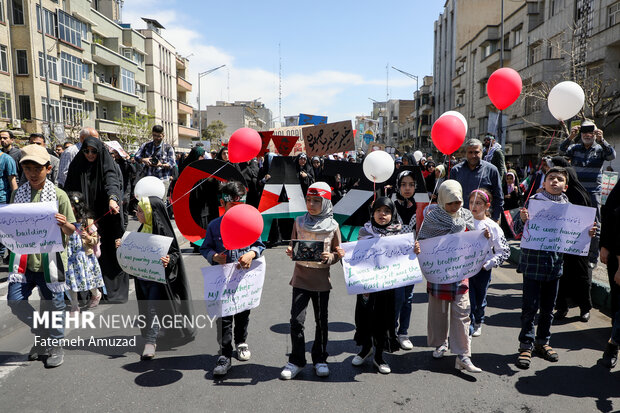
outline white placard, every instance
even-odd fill
[[[392,289],[421,282],[423,278],[416,256],[413,251],[414,241],[412,233],[393,236],[372,238],[341,244],[345,252],[343,264],[345,283],[348,294],[360,294]]]
[[[8,249],[17,254],[34,254],[58,252],[65,250],[62,240],[61,230],[55,217],[58,210],[56,202],[37,202],[33,203],[23,203],[11,204],[0,207],[0,243],[4,244]]]
[[[583,256],[588,255],[591,238],[588,233],[595,220],[596,208],[589,207],[536,200],[531,199],[528,206],[529,219],[525,225],[520,247],[535,250],[557,252]]]
[[[613,172],[605,171],[602,175],[602,182],[601,187],[602,185],[601,196],[601,205],[605,205],[608,197],[611,192],[617,183],[618,179],[618,172]]]
[[[249,269],[238,268],[237,262],[223,265],[216,265],[202,268],[204,283],[204,297],[207,304],[207,313],[212,317],[226,317],[257,307],[260,303],[266,267],[264,256],[253,260]]]
[[[162,283],[166,283],[165,270],[161,261],[161,257],[165,257],[168,253],[173,238],[159,235],[137,232],[126,232],[123,236],[121,245],[117,250],[117,258],[122,270],[127,273],[141,279]]]
[[[459,233],[440,236],[419,241],[421,252],[418,256],[421,270],[427,280],[436,284],[447,284],[457,282],[471,277],[477,274],[488,259],[491,249],[490,242],[484,235],[484,231],[469,231]]]

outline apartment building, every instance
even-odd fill
[[[606,91],[612,99],[620,99],[617,88],[620,76],[620,1],[616,0],[561,0],[541,1],[519,2],[517,8],[504,15],[504,35],[503,64],[518,71],[523,79],[524,92],[519,100],[503,112],[506,141],[505,152],[508,157],[522,163],[535,158],[549,145],[552,151],[560,141],[560,136],[551,139],[554,130],[559,130],[559,122],[553,118],[548,110],[545,100],[528,95],[525,91],[534,89],[543,90],[563,80],[601,79],[613,85]],[[494,23],[484,26],[468,38],[458,37],[459,48],[455,52],[455,71],[450,84],[454,100],[443,108],[457,110],[465,116],[469,124],[468,137],[482,137],[486,132],[498,133],[494,126],[498,113],[487,96],[486,85],[489,76],[500,67],[500,50],[501,46],[500,17]],[[605,128],[606,139],[613,143],[617,139],[620,126],[617,122]],[[612,111],[620,112],[620,101]]]
[[[432,122],[434,105],[433,88],[433,76],[425,76],[422,81],[422,85],[414,94],[414,99],[415,105],[414,109],[405,119],[398,132],[399,137],[397,147],[404,151],[409,151],[413,148],[429,154],[432,150],[431,139]]]
[[[193,141],[199,140],[199,130],[191,127],[193,109],[189,103],[189,94],[192,90],[192,84],[186,80],[188,77],[188,62],[187,58],[182,57],[176,54],[176,71],[177,93],[178,133],[178,147],[190,148]]]
[[[233,102],[217,101],[215,105],[208,105],[206,111],[193,110],[193,125],[195,126],[199,124],[201,117],[202,127],[203,131],[211,123],[218,120],[222,122],[226,127],[226,131],[224,135],[224,140],[227,140],[233,132],[240,128],[247,127],[262,131],[270,130],[273,126],[273,116],[272,111],[261,102],[255,100],[253,101],[237,101]]]
[[[114,20],[118,12],[118,4],[113,1],[92,2],[87,0],[62,1],[46,0],[39,1],[25,0],[0,0],[0,7],[0,26],[0,127],[14,127],[18,133],[42,132],[57,141],[74,140],[81,126],[91,126],[111,135],[118,133],[118,120],[122,117],[123,109],[130,111],[146,110],[146,102],[142,93],[144,82],[144,37],[127,25],[121,25]]]

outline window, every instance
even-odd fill
[[[530,47],[528,56],[529,64],[532,65],[536,63],[541,60],[542,60],[542,43],[539,42],[532,45]]]
[[[133,51],[133,59],[139,67],[142,67],[143,65],[143,55],[135,51]]]
[[[88,41],[88,24],[87,24],[83,22],[79,22],[81,26],[81,39],[84,41]]]
[[[8,64],[7,51],[7,47],[3,45],[0,45],[0,71],[4,72],[8,72]]]
[[[28,64],[27,51],[25,50],[15,50],[16,54],[16,63],[17,69],[16,74],[21,75],[28,75]]]
[[[60,113],[60,102],[57,100],[51,99],[51,121],[49,118],[49,114],[48,110],[49,110],[47,103],[47,98],[42,96],[42,104],[43,120],[46,122],[57,123],[61,121]]]
[[[498,41],[488,42],[485,46],[482,47],[482,54],[481,58],[483,59],[487,57],[493,53],[498,49]]]
[[[68,14],[60,10],[58,12],[58,26],[59,38],[64,41],[80,48],[81,48],[82,22],[74,18]]]
[[[5,22],[4,4],[4,0],[0,0],[0,22]]]
[[[9,93],[5,92],[0,92],[0,118],[7,119],[11,119],[12,117],[11,100],[11,96]]]
[[[484,133],[487,131],[488,127],[488,117],[482,117],[484,118],[479,118],[479,125],[478,130],[479,128],[480,133]]]
[[[17,25],[23,25],[24,23],[24,18],[23,1],[21,0],[12,0],[12,24]]]
[[[122,85],[121,89],[126,92],[132,94],[136,95],[135,86],[135,75],[134,73],[123,68],[121,68],[121,81],[122,81],[121,85]]]
[[[608,7],[608,20],[609,26],[612,26],[620,22],[620,1],[615,3]]]
[[[84,117],[84,108],[83,101],[78,99],[67,97],[63,97],[62,102],[62,107],[63,117],[65,124],[74,125],[82,125],[82,120]]]
[[[49,79],[54,81],[58,81],[58,72],[57,68],[58,64],[58,59],[55,57],[47,54],[47,68]],[[39,77],[44,78],[46,74],[44,64],[44,57],[42,52],[39,52]]]
[[[124,48],[123,51],[123,56],[131,60],[132,58],[132,49],[126,48]]]
[[[86,63],[83,63],[82,72],[82,78],[87,81],[89,79],[90,71],[90,65]]]
[[[562,37],[561,33],[560,35],[555,36],[549,40],[548,52],[546,53],[548,54],[548,58],[553,59],[557,59],[561,57]]]
[[[82,76],[83,65],[80,58],[67,54],[69,53],[61,52],[62,74],[62,83],[72,86],[82,88]]]
[[[53,12],[44,8],[43,11],[43,29],[42,31],[41,16],[41,12],[38,4],[36,8],[37,16],[37,29],[53,37],[57,37],[56,32],[56,14]]]
[[[20,118],[23,120],[30,120],[31,118],[30,96],[26,95],[21,95],[19,96],[18,97],[19,104]]]
[[[513,33],[514,45],[515,46],[521,43],[522,41],[522,27],[518,27],[520,28],[515,29]]]
[[[487,81],[489,79],[484,79],[484,80],[479,82],[480,90],[480,98],[481,98],[487,95],[486,87]]]

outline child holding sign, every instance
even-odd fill
[[[102,296],[99,290],[104,284],[100,267],[94,249],[99,241],[97,230],[91,217],[91,213],[85,203],[84,195],[79,192],[69,192],[68,194],[74,214],[77,220],[76,224],[76,231],[70,236],[68,244],[68,265],[66,277],[66,281],[69,292],[69,297],[72,305],[71,312],[79,312],[78,292],[85,291],[91,291],[91,299],[86,307],[93,308],[97,306]]]
[[[470,317],[470,305],[468,291],[468,279],[459,282],[444,284],[427,283],[427,290],[429,295],[428,316],[428,344],[437,347],[433,353],[433,358],[438,359],[443,357],[448,348],[448,313],[446,308],[448,303],[450,308],[449,321],[449,329],[450,347],[453,353],[458,354],[455,363],[455,368],[460,370],[464,369],[472,373],[478,373],[483,371],[474,365],[470,358],[471,352],[469,335]],[[427,214],[419,232],[419,240],[476,229],[471,211],[461,207],[463,203],[462,188],[456,180],[445,180],[438,190],[438,207],[430,210]]]
[[[492,196],[488,189],[480,188],[475,190],[470,194],[469,205],[474,218],[474,223],[476,230],[480,230],[487,229],[491,236],[491,240],[493,248],[493,254],[484,264],[480,272],[469,279],[469,295],[471,307],[471,316],[470,332],[473,337],[477,337],[481,335],[481,326],[484,321],[485,316],[484,314],[487,303],[486,297],[491,278],[491,271],[493,267],[498,267],[510,256],[510,249],[503,232],[500,226],[490,218],[490,211]]]
[[[325,246],[321,262],[297,261],[290,284],[293,288],[292,294],[291,317],[291,333],[292,349],[289,357],[289,361],[282,371],[280,377],[285,380],[293,379],[306,365],[304,327],[307,306],[312,299],[316,325],[314,343],[312,349],[312,358],[317,376],[324,377],[329,376],[329,369],[327,364],[328,310],[329,295],[331,287],[329,267],[339,260],[337,249],[341,242],[341,237],[338,223],[333,218],[333,208],[331,200],[331,188],[324,182],[318,182],[311,185],[308,189],[306,197],[306,205],[308,212],[304,215],[296,218],[291,239],[323,241]],[[291,245],[286,250],[287,255],[292,258],[293,253]]]
[[[523,272],[523,299],[521,319],[521,331],[519,335],[519,354],[516,364],[519,368],[528,369],[531,362],[532,353],[552,362],[558,362],[559,356],[549,344],[551,324],[553,320],[553,310],[558,292],[559,282],[563,269],[563,254],[555,251],[543,251],[521,248],[521,256],[517,271]],[[565,168],[559,167],[553,167],[548,170],[543,183],[543,191],[537,193],[529,199],[566,204],[569,200],[565,194],[568,183],[568,174]],[[520,212],[520,218],[515,221],[515,232],[522,232],[525,223],[529,218],[527,207],[530,201]],[[597,231],[595,223],[588,233],[592,238]],[[536,314],[540,310],[536,333],[534,329],[534,322]]]
[[[396,330],[393,321],[395,317],[394,289],[390,289],[366,294],[358,294],[356,303],[355,316],[356,332],[354,338],[357,344],[363,347],[351,362],[355,366],[360,366],[372,353],[373,343],[375,348],[374,363],[380,373],[388,375],[391,371],[390,366],[383,360],[383,351],[392,352],[398,350],[401,346],[396,336]],[[360,230],[358,240],[395,235],[401,234],[402,226],[399,222],[395,204],[390,198],[380,197],[375,200],[371,207],[371,219]],[[339,247],[338,251],[340,258],[344,258],[344,250]]]
[[[248,361],[251,356],[247,340],[250,310],[246,310],[231,316],[222,317],[218,323],[220,347],[220,356],[213,371],[214,376],[224,376],[231,367],[231,360],[233,353],[233,319],[234,321],[234,337],[237,350],[237,356],[240,361]],[[222,217],[219,217],[209,223],[204,241],[199,252],[208,260],[211,265],[221,265],[236,262],[243,268],[250,268],[252,260],[259,258],[266,247],[259,238],[250,246],[243,249],[233,250],[226,250],[223,243],[220,229]],[[246,189],[240,182],[230,181],[221,187],[220,205],[227,211],[234,206],[246,202]]]
[[[28,298],[37,286],[42,299],[42,311],[60,312],[63,326],[65,306],[64,293],[66,289],[64,269],[68,267],[66,248],[62,251],[58,253],[51,253],[20,255],[11,252],[9,271],[9,284],[7,300],[12,312],[21,319],[31,323],[34,309],[28,302]],[[63,234],[63,241],[66,247],[66,236],[70,236],[75,230],[75,219],[67,194],[46,178],[52,169],[49,154],[44,147],[34,144],[22,147],[21,151],[22,157],[20,161],[24,175],[28,181],[11,194],[11,203],[57,202],[58,208],[55,218]],[[58,367],[64,362],[64,351],[61,345],[43,346],[35,342],[28,355],[28,360],[38,360],[47,354],[46,367]],[[43,338],[58,339],[64,338],[64,327],[44,329],[40,327],[31,329],[34,334]]]
[[[417,205],[414,198],[415,194],[415,176],[413,171],[409,170],[405,170],[398,175],[396,182],[396,199],[394,203],[398,213],[397,217],[402,226],[401,233],[411,233],[415,239],[416,217],[416,213]],[[414,284],[394,289],[395,313],[395,326],[397,330],[397,334],[400,347],[404,350],[413,350],[413,345],[408,336],[408,330],[410,323],[412,308]]]

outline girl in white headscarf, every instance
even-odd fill
[[[451,351],[456,354],[455,368],[478,374],[482,370],[475,366],[470,359],[471,353],[469,336],[470,320],[470,304],[468,292],[468,279],[450,284],[441,284],[427,283],[427,291],[429,295],[428,318],[428,344],[437,348],[433,353],[433,358],[437,359],[442,358],[450,346]],[[456,180],[445,180],[438,190],[438,207],[430,210],[427,214],[419,232],[419,240],[475,229],[473,216],[469,210],[462,208],[463,202],[462,187]],[[450,345],[448,345],[448,317],[449,319],[449,331]]]

